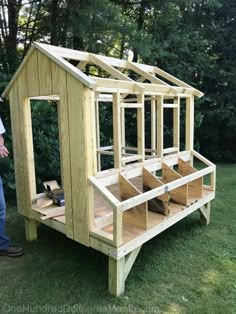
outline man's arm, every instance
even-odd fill
[[[0,135],[0,157],[3,158],[8,156],[9,152],[5,146],[4,143],[4,139],[1,133]]]

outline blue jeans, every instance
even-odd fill
[[[2,181],[0,176],[0,251],[2,250],[6,250],[10,245],[10,241],[5,232],[6,211],[6,205],[4,195]]]

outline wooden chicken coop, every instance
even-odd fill
[[[126,279],[143,244],[198,209],[202,222],[208,225],[210,218],[210,202],[215,196],[215,165],[194,150],[194,97],[202,97],[203,93],[157,67],[99,55],[43,44],[35,42],[4,92],[3,97],[8,98],[10,105],[13,140],[18,211],[25,217],[26,236],[28,240],[36,240],[38,221],[63,233],[68,237],[86,246],[91,247],[107,255],[109,259],[109,292],[117,296],[124,292]],[[32,129],[31,103],[33,99],[52,100],[57,103],[58,117],[62,184],[65,197],[65,205],[60,207],[50,202],[45,193],[37,194]],[[99,112],[103,103],[112,108],[113,141],[106,146],[101,147]],[[132,109],[137,123],[136,147],[131,147],[127,139],[129,128],[125,113]],[[171,129],[173,145],[166,147],[163,129],[166,110],[172,115],[173,125]],[[111,169],[101,170],[101,160],[105,155],[114,156],[114,164]],[[185,135],[180,146],[180,112],[185,113],[181,119],[185,127]],[[146,141],[148,126],[150,139]],[[144,121],[149,114],[148,125]]]

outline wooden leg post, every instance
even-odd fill
[[[37,239],[37,221],[27,218],[25,218],[25,228],[26,240],[28,241],[32,241]]]
[[[209,202],[203,206],[199,209],[200,215],[200,220],[202,225],[208,225],[210,222],[210,211],[211,203]]]
[[[141,248],[141,246],[140,246],[133,251],[127,255],[118,260],[116,260],[111,257],[109,257],[109,291],[112,295],[117,296],[119,296],[124,293],[125,289],[125,281],[127,278],[136,259]]]
[[[108,264],[109,272],[108,280],[109,282],[109,291],[112,295],[117,296],[122,295],[120,294],[124,293],[125,287],[125,257],[120,258],[122,259],[116,260],[111,257],[109,257],[109,266]]]

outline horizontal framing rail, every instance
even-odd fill
[[[168,218],[164,221],[153,228],[147,231],[133,240],[117,248],[111,245],[106,244],[97,238],[96,235],[90,237],[90,241],[91,247],[107,255],[112,257],[117,260],[125,256],[136,249],[141,245],[145,243],[173,225],[209,202],[214,198],[214,193],[212,192],[205,197],[186,208],[182,211],[173,216]]]
[[[191,153],[188,151],[184,151],[177,154],[166,156],[163,159],[159,158],[155,158],[151,160],[145,160],[144,162],[135,164],[133,165],[127,166],[120,172],[120,170],[119,169],[115,169],[107,170],[101,172],[96,175],[96,179],[104,186],[107,186],[113,184],[118,183],[118,174],[119,172],[126,177],[128,179],[130,179],[137,176],[142,175],[142,167],[146,167],[148,171],[156,171],[161,169],[162,165],[162,161],[164,161],[168,166],[172,166],[177,164],[178,163],[178,159],[180,156],[183,160],[188,161],[190,161],[191,157]]]
[[[201,170],[197,172],[176,180],[172,182],[165,184],[165,185],[147,192],[137,196],[133,197],[132,200],[127,200],[121,203],[120,204],[118,208],[122,211],[125,211],[141,203],[151,200],[151,199],[160,195],[164,193],[175,189],[196,179],[212,172],[215,170],[215,166],[208,166],[210,167]]]
[[[186,94],[196,95],[198,97],[202,97],[204,94],[193,87],[185,83],[164,71],[156,67],[128,61],[80,51],[34,42],[29,52],[3,93],[3,97],[6,97],[10,89],[27,62],[35,48],[39,50],[56,63],[63,68],[73,76],[82,82],[86,86],[90,88],[94,88],[98,91],[107,91],[107,84],[102,87],[100,86],[96,88],[95,78],[93,78],[85,74],[81,71],[87,63],[93,63],[107,71],[111,76],[117,78],[116,83],[122,81],[130,82],[135,85],[131,88],[132,92],[144,93],[145,88],[149,94],[151,90],[144,85],[153,85],[152,89],[156,86],[152,93],[159,92],[175,95]],[[121,69],[131,69],[141,76],[136,82],[128,76],[122,73]],[[79,66],[73,66],[68,60],[75,60],[80,61]],[[122,86],[118,85],[113,87],[113,92],[117,92],[117,87],[119,90]],[[124,93],[130,93],[130,87],[121,91]],[[146,79],[149,80],[152,84],[141,83]],[[172,85],[162,80],[162,77],[172,83]],[[169,90],[163,90],[159,87],[165,87]],[[173,82],[176,86],[172,86]]]
[[[125,211],[140,204],[148,201],[160,195],[173,190],[183,185],[191,182],[197,179],[215,171],[215,165],[213,165],[194,173],[188,175],[188,176],[180,178],[172,182],[167,183],[162,186],[136,196],[129,200],[124,201],[120,202],[114,197],[112,193],[111,193],[96,179],[93,177],[89,179],[91,183],[101,194],[111,205],[111,206],[119,211]],[[128,178],[124,171],[120,173]],[[118,184],[119,180],[118,174],[117,174],[117,182],[114,182]],[[139,170],[140,170],[142,174],[142,165]],[[146,168],[146,170],[151,171],[150,169]]]

